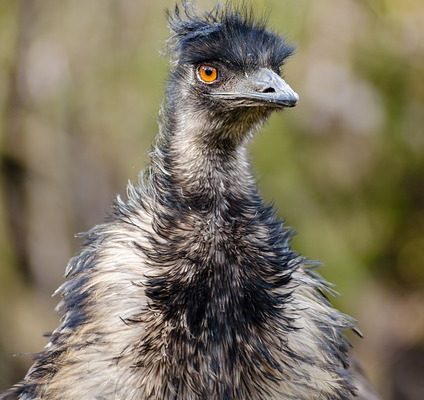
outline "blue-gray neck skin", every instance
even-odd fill
[[[181,85],[181,78],[174,84],[170,84],[166,97],[167,101],[163,104],[160,115],[161,123],[161,130],[154,150],[152,154],[152,163],[155,171],[170,181],[168,187],[184,201],[189,199],[196,200],[198,207],[222,201],[225,197],[235,197],[241,199],[257,194],[256,186],[250,170],[250,166],[247,148],[247,144],[270,114],[269,110],[259,108],[228,110],[224,108],[214,107],[208,108],[208,104],[199,104],[199,100],[194,98],[186,82]]]

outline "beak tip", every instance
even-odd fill
[[[292,107],[293,107],[297,105],[299,101],[299,95],[295,92],[293,90],[292,96],[288,102],[291,108]]]
[[[290,108],[294,107],[298,104],[299,100],[299,95],[295,92],[293,90],[289,90],[291,91],[287,93],[287,90],[281,97],[279,102],[282,107]]]
[[[295,91],[293,94],[293,102],[292,100],[293,106],[296,106],[298,103],[300,98],[298,94]]]

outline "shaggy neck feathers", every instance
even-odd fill
[[[170,83],[165,102],[162,108],[160,117],[162,125],[155,149],[152,153],[152,163],[156,172],[160,172],[158,185],[167,187],[170,193],[174,193],[182,204],[193,199],[197,204],[191,204],[195,208],[223,204],[224,198],[236,198],[240,201],[247,200],[248,195],[256,194],[256,186],[251,174],[246,145],[271,112],[267,110],[238,110],[234,111],[209,109],[203,105],[188,91],[178,89],[181,84],[181,74],[174,71],[170,77],[179,82]]]

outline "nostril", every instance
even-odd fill
[[[276,92],[274,88],[273,87],[269,87],[261,91],[264,93],[274,93]]]

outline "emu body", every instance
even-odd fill
[[[198,17],[184,2],[184,17],[177,8],[170,18],[172,67],[160,119],[160,131],[151,155],[150,165],[136,185],[129,185],[126,199],[118,198],[107,221],[87,232],[82,252],[69,263],[66,272],[67,280],[57,291],[63,298],[58,308],[64,317],[23,381],[8,393],[22,399],[142,399],[161,400],[298,399],[351,399],[355,393],[354,377],[349,367],[348,344],[342,331],[353,327],[352,319],[333,309],[324,296],[329,287],[312,269],[312,264],[289,248],[290,233],[260,197],[250,170],[246,147],[249,140],[273,110],[296,105],[297,95],[279,76],[280,68],[293,50],[281,38],[247,16],[228,7]]]

